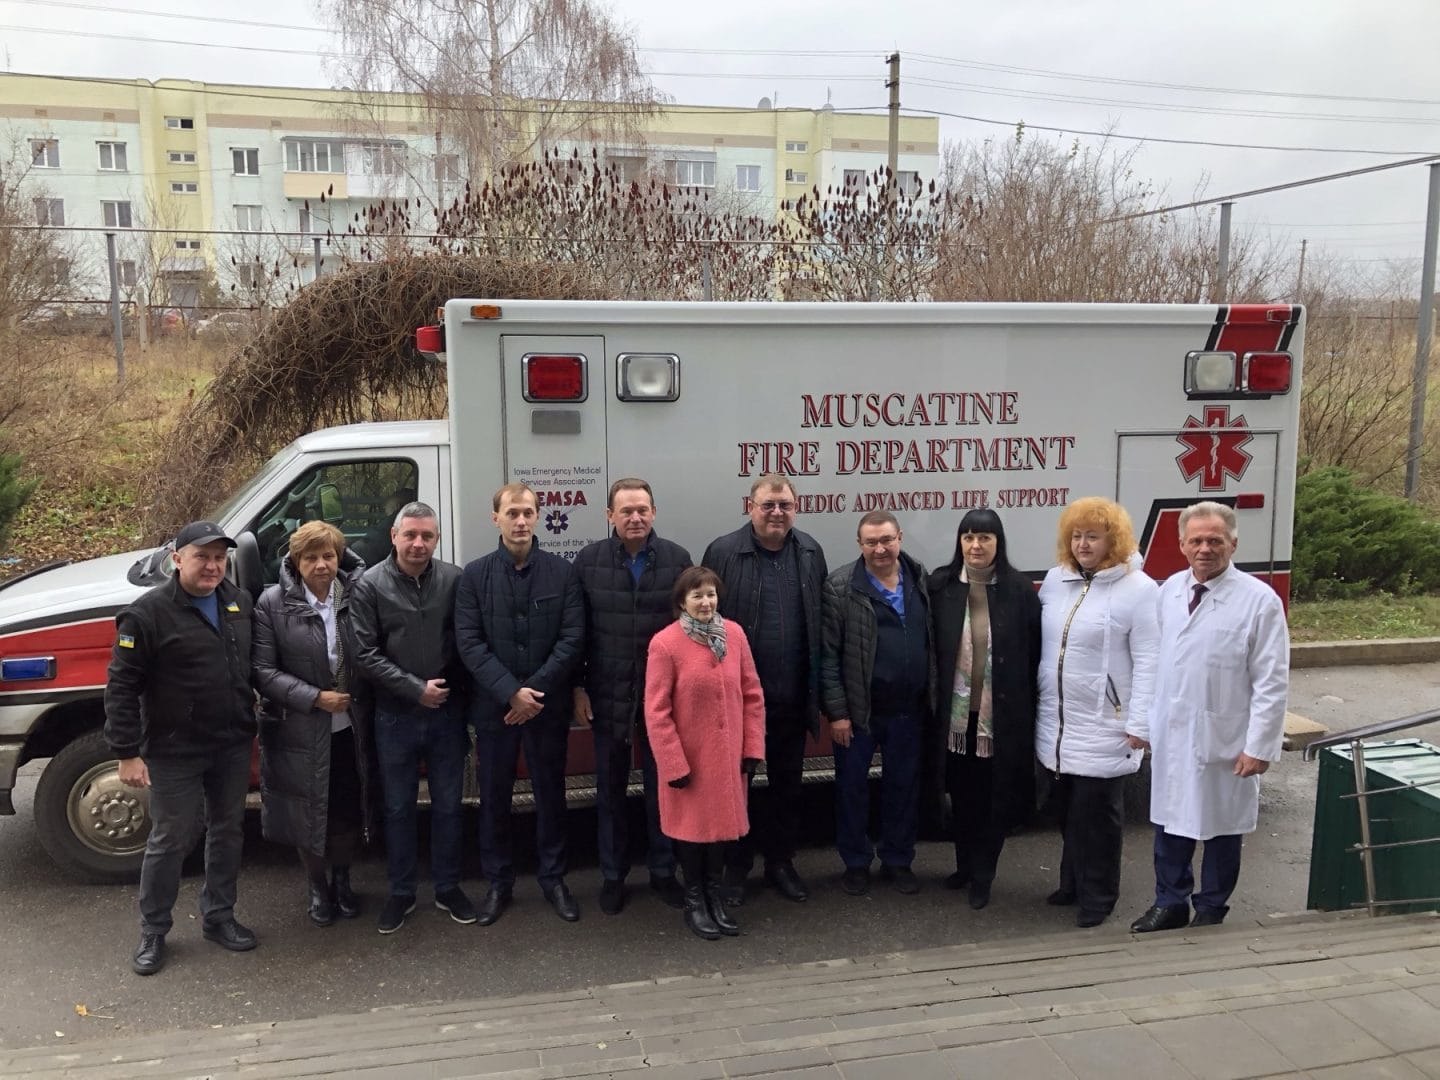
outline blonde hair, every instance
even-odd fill
[[[523,495],[528,494],[533,505],[538,513],[538,497],[534,490],[527,484],[522,482],[511,482],[498,489],[493,495],[493,511],[498,513],[504,500],[507,496],[517,499]]]
[[[1117,503],[1102,497],[1085,497],[1070,503],[1062,513],[1059,521],[1057,540],[1057,559],[1060,564],[1075,569],[1080,569],[1071,549],[1071,535],[1078,529],[1092,528],[1105,533],[1110,543],[1110,550],[1096,569],[1105,569],[1126,563],[1137,549],[1132,521],[1127,511]]]
[[[343,555],[347,545],[345,537],[341,530],[325,521],[313,520],[303,524],[292,533],[289,539],[288,551],[289,557],[297,566],[304,555],[330,548],[335,552],[337,559]]]

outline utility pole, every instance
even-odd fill
[[[1216,279],[1214,285],[1212,303],[1224,303],[1228,301],[1228,287],[1231,221],[1233,202],[1226,201],[1220,204],[1220,217]]]
[[[898,161],[900,106],[900,55],[898,51],[888,57],[889,79],[886,85],[889,90],[889,112],[888,153],[887,161],[891,185],[898,185]]]
[[[1407,452],[1404,495],[1414,502],[1418,497],[1420,463],[1423,447],[1429,356],[1433,337],[1437,248],[1437,236],[1440,232],[1440,162],[1429,165],[1429,183],[1417,331],[1417,343],[1412,392],[1412,410]]]
[[[1302,238],[1301,245],[1295,299],[1297,303],[1303,303],[1303,291],[1306,251],[1308,240]]]
[[[119,274],[116,253],[116,236],[114,232],[106,232],[107,261],[110,277],[110,302],[117,373],[117,383],[123,386],[125,379],[125,369],[123,319],[119,297]]]

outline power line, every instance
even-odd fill
[[[292,31],[330,33],[324,26],[288,24],[233,18],[207,14],[203,15],[121,7],[108,4],[78,2],[78,0],[5,0],[13,4],[24,4],[43,7],[95,11],[110,14],[120,14],[201,22],[209,24],[215,23]]]
[[[906,60],[912,62],[980,69],[1043,78],[1231,95],[1277,97],[1285,98],[1431,106],[1440,105],[1440,100],[1390,97],[1345,95],[1250,88],[1234,88],[1089,75],[1048,69],[1023,67],[946,57],[918,52],[906,52]]]
[[[1249,227],[1260,227],[1311,228],[1348,228],[1371,227],[1392,227],[1425,225],[1423,218],[1409,221],[1375,222],[1322,223],[1251,222],[1243,223]]]
[[[1015,129],[1019,127],[1062,134],[1080,135],[1127,141],[1173,145],[1185,145],[1217,148],[1293,152],[1334,153],[1388,156],[1420,155],[1429,152],[1421,150],[1382,150],[1376,149],[1256,144],[1154,136],[1128,135],[1115,132],[1037,124],[1022,120],[1002,120],[935,109],[916,109],[917,112]]]
[[[909,84],[948,90],[960,90],[992,96],[1080,105],[1116,106],[1154,111],[1267,119],[1426,125],[1431,126],[1440,124],[1440,119],[1423,117],[1407,117],[1304,112],[1230,108],[1141,101],[1129,99],[1054,94],[982,84],[911,78]]]

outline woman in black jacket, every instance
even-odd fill
[[[303,524],[289,539],[289,554],[282,564],[280,583],[267,589],[255,606],[252,658],[255,685],[263,699],[260,729],[262,826],[266,838],[296,846],[310,882],[309,917],[318,926],[329,926],[337,914],[352,919],[360,914],[360,903],[350,884],[350,868],[364,827],[368,749],[354,688],[353,661],[356,648],[349,608],[351,588],[365,567],[337,528],[320,520]]]
[[[932,574],[929,582],[937,668],[937,718],[932,745],[945,765],[944,782],[950,798],[957,870],[945,881],[948,888],[969,887],[969,905],[977,910],[987,906],[1006,831],[1029,820],[1035,803],[1033,754],[1040,638],[1040,605],[1032,584],[1009,565],[1002,522],[993,510],[970,510],[960,522],[953,561]]]

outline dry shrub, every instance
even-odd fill
[[[591,276],[564,266],[448,256],[400,256],[381,262],[351,265],[300,290],[286,306],[275,311],[258,335],[239,349],[182,416],[170,436],[146,500],[146,528],[157,541],[208,510],[274,452],[302,434],[333,425],[381,420],[443,418],[446,414],[445,370],[417,353],[413,340],[415,327],[433,321],[436,308],[455,297],[600,299],[605,291]]]

